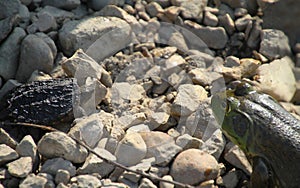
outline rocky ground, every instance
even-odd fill
[[[40,138],[35,137],[39,130],[17,137],[3,126],[0,130],[0,187],[140,187],[151,187],[170,188],[184,184],[199,187],[246,187],[251,173],[251,166],[240,149],[225,138],[214,118],[210,106],[210,97],[231,82],[244,79],[254,84],[256,89],[269,94],[281,102],[283,106],[297,117],[300,113],[299,103],[300,99],[300,60],[299,31],[291,32],[295,26],[293,18],[283,19],[273,27],[267,27],[273,17],[283,17],[285,10],[296,18],[295,1],[281,1],[277,4],[270,0],[233,1],[225,0],[120,0],[5,0],[0,2],[0,99],[15,86],[37,80],[43,80],[55,78],[76,78],[80,88],[80,104],[73,108],[75,120],[69,123],[61,123],[55,126],[64,132],[50,131]],[[78,140],[93,150],[87,149],[74,140]],[[272,14],[268,13],[268,9],[281,10]],[[274,28],[282,28],[285,32]]]

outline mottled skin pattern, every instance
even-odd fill
[[[35,81],[29,84],[22,85],[14,89],[1,100],[0,105],[0,120],[5,120],[21,122],[33,123],[46,125],[50,125],[58,123],[63,121],[72,119],[73,113],[73,107],[78,99],[79,88],[75,79],[67,78],[62,79],[54,79],[42,81]]]
[[[239,146],[245,153],[252,164],[253,168],[253,172],[251,176],[251,183],[252,187],[300,187],[300,121],[298,120],[284,109],[273,99],[268,95],[249,90],[241,92],[238,89],[245,89],[245,87],[237,87],[236,91],[232,90],[227,91],[226,95],[223,93],[216,94],[212,99],[212,106],[217,120],[222,126],[222,130],[229,138],[233,142]]]

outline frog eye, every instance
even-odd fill
[[[236,136],[243,137],[245,135],[251,124],[251,122],[247,116],[248,115],[246,115],[242,113],[239,112],[235,114],[232,118],[233,129],[235,133],[236,134],[238,135]]]

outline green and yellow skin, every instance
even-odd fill
[[[254,188],[281,187],[287,188],[300,187],[300,121],[293,116],[271,97],[268,95],[254,91],[248,83],[241,83],[233,90],[228,90],[222,93],[218,93],[213,96],[211,101],[214,114],[224,133],[231,141],[239,146],[244,152],[251,163],[253,168],[251,179],[250,186]]]

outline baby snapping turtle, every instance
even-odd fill
[[[73,118],[73,107],[78,103],[79,97],[79,87],[75,78],[63,78],[61,79],[54,79],[39,81],[35,81],[31,83],[19,86],[14,89],[8,94],[0,101],[0,120],[8,120],[18,122],[22,122],[39,124],[46,125],[51,125],[55,124],[59,122],[70,120]]]

